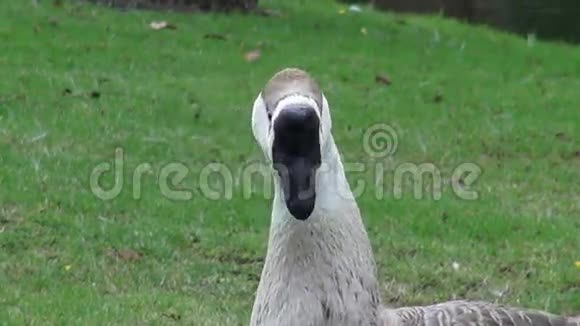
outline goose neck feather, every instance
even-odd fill
[[[291,217],[284,204],[281,188],[277,186],[273,207],[271,228],[267,255],[252,314],[251,326],[313,325],[320,326],[361,325],[377,325],[380,301],[377,281],[375,275],[375,264],[369,241],[361,219],[359,210],[350,191],[339,156],[333,141],[331,141],[331,149],[325,160],[326,166],[317,179],[316,187],[321,195],[317,200],[313,214],[307,221],[301,221]]]

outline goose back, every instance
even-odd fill
[[[457,300],[426,306],[406,307],[384,311],[383,316],[395,313],[398,318],[398,326],[580,326],[580,321],[572,318],[567,318],[542,311],[518,308],[478,301],[469,301]]]

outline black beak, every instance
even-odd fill
[[[289,211],[296,219],[305,220],[309,217],[314,209],[316,196],[315,182],[316,170],[320,165],[321,161],[319,138],[319,119],[314,108],[301,106],[284,107],[274,122],[274,130],[273,159],[274,167],[279,174],[285,198],[286,205]]]

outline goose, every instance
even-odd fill
[[[274,193],[267,251],[250,319],[250,326],[468,326],[580,326],[579,320],[539,311],[509,307],[484,302],[452,301],[426,306],[391,308],[384,305],[381,299],[372,249],[358,206],[348,184],[339,152],[331,134],[331,119],[329,103],[315,80],[306,71],[296,68],[286,68],[276,73],[259,93],[253,104],[252,119],[252,133],[274,174]]]

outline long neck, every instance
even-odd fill
[[[253,325],[268,325],[267,320],[277,325],[310,325],[314,320],[319,322],[314,325],[350,325],[357,324],[374,325],[380,300],[375,271],[375,264],[369,240],[360,216],[359,210],[348,185],[338,151],[332,139],[329,138],[322,165],[316,176],[316,204],[312,215],[304,222],[292,217],[286,208],[281,187],[277,186],[273,205],[272,220],[267,256],[252,315]]]
[[[285,203],[282,187],[276,182],[272,213],[272,221],[270,231],[268,254],[273,259],[284,251],[293,251],[283,253],[286,255],[290,254],[298,257],[307,256],[317,251],[320,246],[325,247],[333,246],[329,255],[350,254],[354,251],[360,252],[371,252],[368,237],[361,218],[359,209],[346,178],[344,169],[334,140],[330,138],[326,144],[325,153],[321,166],[317,172],[315,189],[316,193],[316,201],[315,208],[311,216],[305,221],[296,220],[288,210]],[[311,247],[305,246],[296,251],[289,245],[298,241],[310,241],[319,243],[319,246]],[[353,241],[360,244],[352,248],[346,245]],[[326,239],[325,235],[332,235],[333,239]]]

